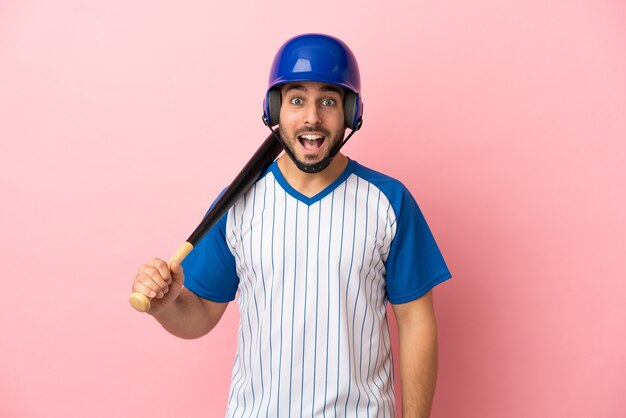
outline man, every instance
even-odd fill
[[[325,35],[302,35],[291,39],[276,53],[264,106],[264,120],[270,128],[278,124],[278,135],[286,151],[200,242],[182,265],[154,259],[140,268],[132,289],[154,298],[149,313],[176,337],[197,338],[212,330],[238,292],[240,326],[227,413],[228,417],[333,416],[393,417],[394,413],[393,371],[385,302],[391,301],[398,328],[404,417],[429,417],[437,371],[437,336],[431,289],[451,276],[415,200],[400,182],[362,166],[339,152],[347,126],[352,134],[361,126],[362,110],[359,70],[353,54],[342,41]]]

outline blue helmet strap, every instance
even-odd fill
[[[312,174],[321,172],[323,170],[329,165],[343,146],[358,129],[352,130],[344,140],[336,145],[331,151],[328,156],[323,159],[319,162],[314,164],[305,164],[297,160],[289,148],[282,139],[279,133],[278,133],[271,127],[267,125],[278,141],[282,144],[286,154],[287,154],[299,169],[304,172]]]

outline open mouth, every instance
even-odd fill
[[[325,140],[325,136],[320,134],[304,134],[296,136],[302,147],[307,151],[315,151],[319,150],[322,146]]]

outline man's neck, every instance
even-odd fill
[[[306,173],[300,170],[287,155],[283,154],[278,160],[278,167],[286,180],[292,187],[300,193],[308,197],[314,196],[322,191],[338,178],[344,171],[348,164],[349,160],[345,155],[338,153],[328,167],[318,173]]]

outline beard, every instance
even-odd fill
[[[345,127],[337,130],[334,134],[325,128],[319,127],[317,128],[305,127],[297,129],[291,136],[279,125],[279,134],[282,139],[283,146],[285,146],[289,151],[287,154],[293,159],[297,159],[300,164],[308,165],[316,163],[330,157],[334,157],[335,150],[341,143],[345,134]],[[317,155],[304,155],[304,162],[297,156],[294,148],[294,144],[299,141],[298,136],[304,134],[313,132],[320,133],[325,136],[324,145],[327,145],[326,151],[323,156]]]

